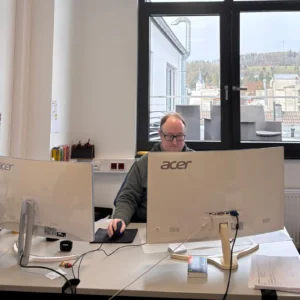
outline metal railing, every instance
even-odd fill
[[[282,134],[283,140],[285,139],[289,141],[300,141],[300,96],[267,96],[269,97],[261,96],[247,96],[241,95],[241,105],[260,105],[264,106],[265,118],[266,121],[279,121],[282,125]],[[173,99],[174,103],[174,109],[176,112],[176,105],[183,105],[181,104],[190,105],[200,105],[200,111],[201,127],[204,127],[204,122],[202,121],[206,118],[210,118],[210,113],[212,105],[220,105],[220,96],[209,96],[205,95],[197,96],[169,96],[159,95],[150,97],[149,135],[149,140],[160,140],[158,130],[161,117],[168,112],[167,108],[167,99]],[[189,101],[192,99],[198,99],[198,101]]]

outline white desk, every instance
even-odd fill
[[[63,278],[52,280],[48,279],[43,275],[51,271],[39,269],[24,269],[17,265],[17,258],[12,249],[14,242],[18,239],[18,235],[9,232],[4,230],[0,234],[0,250],[10,249],[6,254],[0,257],[0,291],[12,291],[33,292],[56,293],[61,293],[61,289],[64,282]],[[32,253],[39,255],[52,255],[55,253],[59,254],[59,242],[46,242],[44,238],[34,236],[32,248]],[[59,263],[50,263],[45,265],[43,265],[51,268],[58,269]],[[34,263],[32,265],[41,265],[43,264]],[[66,272],[71,275],[70,269]]]
[[[228,272],[209,265],[207,279],[187,279],[186,262],[168,258],[122,292],[120,296],[129,296],[179,298],[221,299],[226,289]],[[80,268],[80,278],[81,282],[77,288],[77,294],[96,295],[111,295],[123,288],[160,260],[167,253],[144,254],[142,247],[129,247],[120,250],[108,258],[101,252],[96,252],[86,255]],[[16,257],[11,252],[0,258],[0,291],[20,291],[50,293],[60,293],[64,278],[50,280],[44,276],[47,270],[31,269],[22,269],[16,265]],[[259,290],[248,289],[248,278],[251,255],[239,259],[239,268],[232,272],[230,287],[227,299],[243,299],[243,295],[250,299],[261,299],[261,294]],[[281,242],[262,244],[256,253],[263,254],[285,255],[294,256],[299,254],[291,241]],[[43,255],[56,253],[59,249],[59,242],[48,243],[44,238],[36,238],[31,250],[33,254]],[[80,242],[73,242],[73,253],[81,253],[96,248],[100,245]],[[10,247],[16,239],[16,235],[1,233],[0,236],[1,250],[4,244]],[[300,294],[277,292],[278,299],[300,298]],[[122,245],[121,244],[104,244],[103,248],[109,253]],[[131,224],[131,228],[144,227],[144,224]],[[59,263],[50,263],[49,267],[57,269]],[[64,269],[68,274],[68,279],[73,277],[70,269]],[[139,233],[133,244],[140,244],[140,238]]]

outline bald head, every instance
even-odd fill
[[[183,148],[185,143],[185,131],[186,127],[185,122],[181,115],[177,113],[170,113],[162,118],[160,126],[160,128],[161,146],[163,151],[173,151],[177,152],[182,151]]]
[[[165,116],[161,118],[160,125],[160,129],[162,129],[162,126],[166,123],[169,118],[174,119],[174,118],[181,121],[185,127],[186,125],[185,120],[183,118],[180,114],[175,112],[172,112],[165,115]]]

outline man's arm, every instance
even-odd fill
[[[121,219],[125,222],[126,226],[127,226],[135,212],[138,205],[141,200],[143,193],[142,180],[141,176],[140,171],[136,162],[135,162],[128,174],[126,180],[122,189],[116,201],[116,206],[114,214],[112,219]]]

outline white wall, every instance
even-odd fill
[[[89,138],[95,143],[97,156],[104,158],[111,157],[123,158],[135,156],[135,139],[137,80],[137,0],[126,1],[114,0],[105,1],[93,0],[81,0],[81,31],[78,37],[78,53],[77,86],[81,86],[76,94],[71,116],[72,120],[72,142],[83,141]]]
[[[300,160],[286,160],[285,163],[285,188],[300,188]]]
[[[176,69],[175,86],[176,89],[175,94],[180,97],[181,93],[181,61],[182,55],[179,51],[161,31],[154,22],[151,22],[151,42],[152,60],[151,64],[152,68],[151,72],[152,82],[151,92],[154,97],[151,100],[151,111],[161,111],[166,110],[166,98],[155,98],[155,96],[166,96],[166,73],[167,63],[174,67]]]
[[[53,95],[59,104],[61,133],[51,135],[51,147],[55,144],[85,142],[89,137],[96,148],[96,157],[103,158],[133,158],[135,154],[136,134],[137,67],[137,0],[128,0],[124,1],[116,0],[103,1],[95,0],[57,0],[55,4],[55,26],[53,80]],[[95,203],[99,206],[112,206],[113,200],[125,176],[121,174],[95,174]]]

